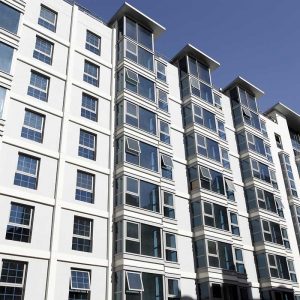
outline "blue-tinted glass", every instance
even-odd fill
[[[209,68],[202,64],[198,62],[197,64],[198,68],[198,75],[200,79],[210,84],[211,83],[210,80]]]
[[[204,109],[203,110],[203,116],[204,122],[204,126],[214,131],[216,131],[216,124],[215,115],[212,113]]]
[[[6,94],[6,89],[0,86],[0,118],[2,118],[3,111],[4,105]]]
[[[213,103],[213,99],[212,92],[211,88],[205,84],[201,83],[200,82],[201,98],[210,103]]]
[[[0,71],[4,72],[9,74],[11,69],[11,65],[13,56],[13,51],[15,50],[11,47],[1,42],[0,43]]]
[[[144,46],[152,50],[152,33],[150,31],[143,27],[139,25],[138,28],[138,42]]]
[[[36,72],[31,72],[30,86],[28,88],[28,95],[29,95],[43,101],[47,101],[47,93],[49,82],[49,78],[43,75]]]
[[[207,151],[208,157],[215,160],[220,161],[220,156],[219,147],[218,143],[210,139],[206,138]]]
[[[51,64],[52,62],[52,54],[53,44],[50,42],[42,38],[38,37],[36,39],[35,51],[34,49],[33,57],[48,64]]]
[[[251,125],[255,128],[259,130],[261,130],[260,121],[258,115],[252,112],[250,112],[251,114]]]
[[[73,230],[73,234],[82,236],[87,237],[91,236],[90,235],[91,228],[91,222],[89,219],[78,217],[75,216],[74,221]]]
[[[93,97],[86,94],[83,94],[82,99],[82,105],[81,112],[81,116],[84,117],[93,121],[97,121],[97,106],[98,102],[96,98]]]
[[[128,18],[126,18],[126,35],[134,40],[138,41],[137,40],[137,24],[133,21]]]
[[[78,289],[90,289],[89,277],[89,273],[86,271],[80,271],[72,270],[71,272],[72,286],[73,288]]]
[[[156,134],[156,115],[150,111],[140,107],[139,110],[139,128],[144,130],[150,133],[155,134]]]
[[[140,181],[140,207],[146,209],[157,212],[159,212],[160,205],[159,200],[159,191],[158,186],[144,181]]]
[[[191,74],[197,77],[198,77],[197,66],[197,64],[196,60],[190,57],[189,58],[189,70]]]
[[[21,136],[28,139],[33,140],[37,142],[42,142],[42,130],[44,117],[40,115],[30,111],[26,111],[25,114],[24,125],[22,128]]]
[[[230,244],[222,243],[223,242],[218,242],[218,246],[220,263],[220,267],[224,269],[230,270],[234,270],[235,269],[233,261],[232,248]]]
[[[93,33],[89,31],[87,31],[86,42],[86,46],[85,44],[86,49],[98,55],[100,55],[100,38],[96,35]]]
[[[38,24],[54,32],[55,32],[56,28],[56,25],[57,13],[44,6],[41,6],[40,16],[38,20]]]
[[[160,228],[148,225],[142,224],[141,225],[141,254],[144,255],[156,257],[161,257],[161,237]],[[150,298],[148,299],[152,299],[154,298]]]
[[[141,166],[151,170],[154,171],[158,171],[157,149],[156,147],[140,142],[141,153],[140,154],[140,164]]]
[[[138,47],[138,63],[145,67],[146,68],[152,71],[153,71],[153,54],[141,47]]]
[[[83,130],[80,130],[80,135],[79,144],[80,144],[79,148],[78,155],[89,159],[95,160],[95,143],[96,137],[94,134],[87,132]]]
[[[28,225],[30,224],[31,208],[27,206],[19,204],[12,204],[11,207],[9,222],[12,223],[24,225]]]
[[[85,61],[84,70],[83,80],[95,86],[98,86],[99,84],[99,67],[95,65],[94,64],[87,61]]]
[[[18,31],[19,22],[20,16],[20,12],[19,12],[11,7],[2,2],[0,2],[0,28],[2,28],[8,31],[16,34]]]
[[[155,97],[154,96],[154,82],[151,81],[144,77],[139,75],[139,80],[138,93],[142,96],[147,98],[153,101],[154,101]]]
[[[89,300],[90,297],[89,293],[84,292],[80,292],[76,291],[74,292],[70,291],[69,294],[69,298],[67,299],[72,300]]]
[[[212,170],[210,170],[210,171],[212,178],[211,183],[211,187],[212,191],[219,193],[224,194],[224,184],[222,174],[216,171]]]

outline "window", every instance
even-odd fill
[[[191,57],[188,57],[189,73],[198,78],[208,83],[209,84],[211,84],[210,75],[210,71],[208,67],[202,63]]]
[[[240,232],[238,222],[238,215],[236,213],[230,212],[230,217],[231,227],[231,231],[233,235],[235,235],[240,236]]]
[[[48,96],[49,84],[50,79],[47,77],[35,71],[31,71],[31,76],[27,94],[30,96],[31,96],[43,101],[47,101]]]
[[[147,48],[151,50],[152,50],[153,47],[152,42],[152,32],[151,32],[142,26],[138,24],[129,18],[127,16],[125,24],[126,30],[125,32],[126,36],[137,42]]]
[[[278,186],[276,176],[276,172],[274,170],[270,170],[270,177],[271,183],[275,189],[278,189]]]
[[[126,271],[126,276],[128,288],[129,291],[140,292],[144,291],[143,283],[141,275],[142,275],[141,273],[133,272]]]
[[[163,154],[161,154],[161,167],[162,177],[164,178],[171,179],[172,181],[173,177],[173,161],[171,157]]]
[[[83,81],[84,81],[88,83],[97,87],[99,87],[99,73],[100,69],[99,66],[96,65],[86,60],[85,60],[84,64],[84,68]]]
[[[222,109],[222,105],[221,98],[219,95],[215,94],[214,95],[214,102],[215,106],[221,109]]]
[[[79,156],[87,158],[87,159],[96,160],[96,135],[81,129],[80,128],[80,132],[79,145],[78,154]]]
[[[163,64],[157,61],[156,63],[157,67],[157,79],[161,81],[166,82],[166,66]]]
[[[90,271],[85,270],[71,269],[70,289],[69,292],[69,300],[89,300],[90,298],[90,286],[91,276]]]
[[[217,161],[219,162],[221,161],[220,157],[220,153],[219,144],[215,141],[199,134],[196,134],[197,140],[197,153],[201,155]]]
[[[293,261],[291,260],[287,260],[288,268],[289,270],[290,280],[294,282],[297,282],[297,278],[295,270]]]
[[[217,122],[218,128],[218,134],[221,139],[226,140],[225,126],[224,122],[218,120]]]
[[[272,154],[271,155],[271,150],[270,146],[265,145],[265,148],[266,156],[269,162],[273,163]]]
[[[229,230],[228,226],[228,222],[227,211],[226,207],[221,206],[217,204],[206,202],[204,200],[203,205],[204,223],[205,225],[228,231]]]
[[[288,237],[287,229],[285,228],[281,228],[281,232],[283,241],[283,243],[286,249],[290,249],[290,243]]]
[[[56,31],[57,15],[57,13],[50,9],[45,6],[41,5],[40,15],[38,20],[38,24],[54,32]]]
[[[164,203],[163,206],[164,212],[164,216],[173,219],[175,219],[175,212],[174,199],[174,195],[168,192],[163,192]]]
[[[21,133],[21,136],[30,140],[36,141],[37,142],[42,143],[43,137],[43,133],[45,118],[46,117],[40,114],[26,109],[25,114],[24,121]]]
[[[219,267],[219,256],[218,251],[217,242],[212,241],[208,240],[207,243],[208,261],[208,265],[211,267]]]
[[[161,120],[160,121],[160,141],[161,141],[167,144],[170,144],[170,135],[169,124]]]
[[[256,98],[247,91],[239,87],[240,101],[242,105],[254,111],[258,111],[257,110]]]
[[[125,238],[126,252],[130,253],[134,253],[148,256],[157,257],[161,257],[161,232],[160,228],[144,224],[135,223],[131,222],[126,222],[126,236]]]
[[[14,183],[16,185],[29,188],[32,189],[37,189],[38,179],[39,159],[25,154],[19,153],[17,168],[17,170],[15,174]]]
[[[132,92],[144,97],[153,102],[155,101],[154,86],[154,82],[130,70],[126,69],[125,72],[125,88],[131,91]],[[119,80],[121,80],[121,76],[120,75]]]
[[[266,137],[268,137],[268,135],[266,127],[266,122],[261,119],[260,121],[261,125],[261,130],[262,134]]]
[[[33,208],[29,206],[17,203],[11,203],[11,208],[9,221],[6,232],[6,238],[7,240],[11,240],[23,242],[30,243],[31,239],[32,226],[33,216]]]
[[[212,290],[212,297],[215,299],[222,299],[222,288],[220,284],[212,284],[211,288]]]
[[[270,273],[271,277],[281,278],[289,280],[291,280],[290,277],[288,266],[287,262],[286,257],[281,256],[272,254],[268,254],[269,265]]]
[[[54,45],[50,42],[45,39],[42,38],[38,36],[37,35],[36,40],[35,49],[33,53],[33,57],[45,63],[50,65],[52,64],[53,50]]]
[[[227,178],[225,178],[225,182],[226,194],[228,200],[235,201],[235,187],[233,181]]]
[[[0,86],[0,119],[2,118],[4,106],[6,94],[6,90],[8,89],[5,88]]]
[[[240,249],[236,248],[235,251],[235,257],[236,267],[236,271],[239,273],[245,274],[246,272],[243,260],[243,256],[242,249]]]
[[[125,45],[125,57],[129,59],[152,71],[153,71],[153,54],[145,49],[145,48],[141,47],[138,45],[127,39],[123,41],[119,42],[119,51],[122,50],[123,52],[123,45]]]
[[[193,95],[200,98],[209,103],[213,104],[213,100],[212,91],[211,87],[203,83],[192,77],[190,78],[191,86],[191,91],[192,95]]]
[[[221,152],[222,162],[223,167],[230,170],[230,164],[228,150],[227,150],[223,148],[221,148]]]
[[[95,54],[100,55],[100,51],[101,41],[100,37],[93,33],[88,30],[87,31],[86,38],[86,42],[85,47],[86,49],[94,53]]]
[[[95,98],[87,94],[83,93],[82,96],[81,112],[81,116],[87,119],[97,122],[98,106],[98,99]]]
[[[126,144],[125,151],[125,159],[127,162],[158,172],[157,148],[155,147],[147,144],[127,137],[125,141],[126,141],[125,146]]]
[[[0,283],[0,299],[7,299],[22,300],[24,294],[25,284],[26,272],[27,266],[25,262],[8,260],[2,259],[2,267]]]
[[[168,96],[166,92],[162,90],[158,89],[157,88],[158,105],[161,110],[168,112]]]
[[[74,216],[73,232],[72,245],[72,250],[74,250],[86,252],[92,252],[93,228],[92,230],[93,224],[93,220],[77,216]]]
[[[259,138],[256,136],[248,132],[246,134],[248,142],[248,147],[249,149],[254,151],[264,156],[266,156],[266,151],[263,139]]]
[[[200,174],[201,186],[202,188],[210,190],[214,192],[219,193],[224,195],[224,184],[222,174],[216,171],[204,167],[200,167]]]
[[[176,242],[176,238],[175,234],[167,233],[165,233],[165,241],[166,245],[165,249],[166,253],[165,256],[167,261],[176,262],[177,262],[177,257]]]
[[[202,217],[202,212],[201,203],[199,202],[193,202],[191,203],[192,219],[192,228],[195,228],[201,226],[203,224]]]
[[[277,277],[277,278],[279,277],[278,274],[277,264],[275,255],[273,255],[269,254],[268,257],[269,263],[270,273],[271,277]]]
[[[157,185],[144,181],[136,179],[132,177],[125,177],[126,181],[125,194],[125,202],[126,204],[156,212],[160,212],[159,189]]]
[[[4,72],[5,73],[10,74],[12,61],[13,56],[14,48],[4,43],[0,42],[0,58],[1,56],[0,63],[0,71]]]
[[[181,298],[181,294],[179,286],[179,280],[175,279],[171,279],[169,278],[167,282],[168,282],[168,300],[175,299],[179,299]]]
[[[156,114],[150,111],[132,103],[126,100],[125,122],[142,130],[144,130],[152,134],[156,135]]]
[[[95,176],[91,174],[81,171],[78,170],[77,173],[76,190],[75,199],[81,201],[89,203],[93,203],[94,201],[94,188]]]
[[[1,28],[15,34],[17,34],[18,30],[20,16],[20,12],[8,5],[3,2],[0,2],[0,28]]]
[[[275,133],[274,136],[275,134],[275,140],[278,148],[283,149],[282,143],[281,136]]]

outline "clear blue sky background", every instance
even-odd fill
[[[156,40],[156,50],[170,58],[187,43],[191,43],[221,63],[221,67],[212,74],[214,84],[219,87],[224,87],[239,74],[263,90],[265,94],[259,101],[259,105],[262,111],[280,101],[300,113],[300,0],[171,0],[129,0],[128,2],[164,26],[168,30]],[[78,0],[78,3],[94,12],[106,22],[124,2],[119,0]]]

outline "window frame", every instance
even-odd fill
[[[31,74],[27,92],[27,96],[28,95],[39,100],[46,102],[48,102],[49,93],[50,81],[50,77],[43,74],[33,69],[31,69]],[[46,80],[46,87],[47,88],[43,89],[42,88],[32,84],[31,81],[32,81],[32,77],[33,75],[41,78],[44,80]],[[34,96],[31,92],[29,94],[29,90],[31,89],[40,93],[44,93],[45,95],[46,96],[41,99],[40,95],[39,97]]]
[[[70,286],[70,291],[76,291],[80,292],[84,291],[88,293],[91,289],[90,290],[91,280],[91,272],[89,270],[85,270],[79,269],[71,268]],[[88,282],[89,288],[82,288],[74,287],[73,282],[72,276],[72,272],[83,273],[88,274]]]
[[[86,59],[84,61],[83,77],[83,81],[89,84],[98,88],[99,87],[100,79],[100,66]],[[93,77],[95,76],[91,74],[86,71],[86,66],[88,66],[88,65],[93,67],[96,69],[97,73],[96,77]]]
[[[170,123],[167,122],[161,119],[159,119],[159,125],[160,141],[166,144],[171,145],[170,127]],[[168,131],[166,131],[162,130],[162,122],[168,129]]]
[[[165,254],[165,260],[172,263],[177,263],[178,261],[178,255],[177,242],[177,238],[175,233],[169,232],[164,232],[164,236]],[[174,237],[175,245],[175,247],[168,246],[167,243],[167,235]],[[175,252],[176,254],[176,260],[168,260],[167,257],[168,255],[166,254],[171,252]]]
[[[173,170],[174,168],[173,159],[171,156],[161,153],[160,155],[161,167],[161,171],[162,177],[168,179],[173,180]],[[167,175],[165,174],[169,174],[170,175]]]
[[[168,102],[168,93],[165,91],[159,88],[155,89],[157,90],[157,96],[158,106],[160,110],[167,112],[169,111]],[[164,97],[161,97],[161,93],[163,93]],[[165,98],[167,99],[164,99]]]
[[[91,132],[84,129],[80,128],[79,137],[78,152],[78,156],[91,160],[96,161],[97,157],[97,135]],[[86,145],[82,144],[81,143],[81,133],[86,134],[93,136],[94,143],[94,147],[92,148]],[[93,158],[88,157],[81,155],[80,154],[80,148],[87,149],[85,150],[91,151],[92,155],[93,153]]]
[[[98,122],[98,115],[99,99],[85,92],[82,93],[81,106],[81,117],[85,117],[83,118],[96,122]],[[84,97],[85,97],[91,100],[95,101],[95,109],[94,111],[88,107],[84,106]],[[83,111],[86,111],[89,112],[92,116],[94,113],[95,117],[96,118],[89,118],[83,115]]]
[[[175,208],[175,200],[174,202],[175,195],[172,193],[168,191],[164,190],[162,190],[163,196],[163,202],[162,200],[163,208],[163,213],[164,217],[171,219],[176,219]],[[173,205],[167,204],[165,200],[166,199],[165,194],[167,194],[172,195],[172,199]],[[174,214],[174,218],[169,216],[166,216],[165,208],[168,209],[170,209]]]
[[[41,35],[36,35],[36,41],[34,50],[33,55],[33,57],[40,61],[41,61],[49,65],[52,65],[53,61],[54,45],[54,44],[55,43],[51,42],[43,37],[39,36]],[[40,40],[43,42],[47,43],[50,47],[50,54],[44,52],[40,49],[37,49],[37,44],[39,39]],[[44,56],[44,59],[41,59],[40,54],[43,58]]]
[[[87,28],[86,32],[85,49],[99,56],[101,56],[101,37],[88,29]],[[98,39],[98,48],[94,45],[88,41],[88,34],[90,34]],[[92,48],[96,51],[94,51],[88,48]]]
[[[92,219],[76,215],[74,215],[73,225],[72,242],[72,250],[77,251],[88,253],[92,253],[93,249],[93,226],[94,220]],[[81,220],[80,219],[88,222],[89,224],[89,236],[81,235],[74,233],[74,228],[76,218],[77,220]],[[73,248],[73,244],[74,238],[88,241],[90,242],[89,247],[89,251],[87,251],[76,249]]]
[[[125,271],[127,284],[128,286],[128,290],[131,292],[144,292],[144,287],[142,277],[142,273],[140,272],[129,271]],[[130,283],[128,282],[130,282],[128,274],[138,274],[140,279],[141,289],[134,289],[130,287]]]
[[[166,69],[167,66],[161,62],[157,60],[156,61],[156,78],[160,81],[164,82],[165,83],[167,82]],[[160,70],[159,65],[163,66],[164,70],[165,71]]]
[[[229,219],[231,231],[232,235],[239,236],[240,236],[240,230],[238,218],[238,214],[237,212],[229,211],[230,218]],[[236,218],[236,222],[235,223],[232,219],[232,217],[234,214]],[[235,230],[239,231],[238,232],[238,234],[234,233]]]
[[[75,194],[75,200],[81,201],[87,203],[93,204],[95,199],[95,174],[89,173],[80,169],[77,169],[76,183]],[[86,175],[91,176],[92,182],[92,186],[90,190],[83,187],[77,185],[78,183],[78,177],[81,172],[82,175]],[[77,190],[90,193],[92,198],[90,202],[85,201],[78,198],[77,197]]]
[[[49,30],[53,32],[56,32],[57,27],[58,13],[52,9],[47,6],[46,7],[43,3],[42,5],[41,3],[40,10],[38,21],[38,24]],[[41,16],[42,9],[48,10],[47,11],[52,13],[55,18],[55,19],[54,23],[52,23],[47,19]],[[49,27],[45,26],[45,24],[41,24],[40,21],[41,20],[51,26]],[[52,28],[53,26],[53,29],[51,29]]]
[[[22,127],[21,132],[21,137],[25,138],[32,141],[40,143],[43,143],[44,135],[44,130],[46,118],[46,116],[30,109],[26,108],[25,109],[25,113]],[[30,127],[29,125],[25,124],[26,114],[27,113],[28,113],[36,115],[40,117],[41,117],[42,121],[41,125],[41,129],[40,130],[34,127]],[[31,139],[27,137],[23,136],[23,128],[25,128],[29,130],[31,130],[40,134],[41,136],[41,137],[40,141],[36,140],[35,138]]]
[[[209,262],[209,258],[210,256],[216,258],[217,258],[218,262],[218,266],[215,268],[220,268],[220,260],[219,255],[218,242],[216,241],[212,241],[214,240],[207,239],[205,245],[206,243],[206,250],[208,263],[208,267],[214,267],[216,266],[211,266]],[[209,250],[209,243],[214,243],[216,251],[216,254],[210,253]]]

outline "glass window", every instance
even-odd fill
[[[207,202],[203,202],[203,207],[204,221],[205,225],[228,231],[229,230],[228,226],[228,222],[227,211],[226,207],[221,206],[216,204]]]
[[[161,110],[168,112],[168,96],[166,92],[162,90],[158,89],[157,89],[158,105]]]
[[[231,229],[232,234],[240,236],[240,232],[238,222],[238,215],[236,213],[230,212]]]
[[[70,282],[69,299],[84,300],[88,300],[90,297],[90,286],[91,276],[90,271],[85,270],[71,269],[71,278]]]
[[[174,195],[168,192],[163,192],[164,203],[163,206],[164,212],[164,216],[173,219],[175,219],[175,212],[174,199]]]
[[[24,121],[21,133],[21,136],[30,140],[32,140],[37,142],[42,143],[43,137],[43,133],[45,118],[46,117],[40,114],[29,110],[25,110],[25,114]]]
[[[90,51],[94,53],[95,54],[100,55],[101,40],[100,37],[88,30],[87,29],[86,37],[86,41],[85,48]]]
[[[160,62],[158,61],[156,62],[157,66],[157,79],[162,81],[165,82],[166,82],[166,66]]]
[[[94,201],[94,188],[95,176],[91,174],[81,171],[78,170],[77,173],[76,187],[75,198],[77,200],[89,203],[93,203]]]
[[[13,56],[14,48],[2,42],[0,42],[0,71],[4,72],[5,73],[10,74],[12,61]]]
[[[85,93],[82,94],[81,112],[81,116],[87,119],[97,122],[98,106],[98,99],[89,95]]]
[[[14,183],[16,185],[26,187],[32,189],[37,189],[38,180],[38,176],[39,160],[38,158],[23,154],[20,153],[18,159],[17,169],[15,174]]]
[[[88,83],[97,87],[99,87],[99,73],[100,69],[99,66],[96,65],[86,60],[85,59],[84,65],[84,69],[83,80]]]
[[[31,76],[27,94],[38,99],[43,101],[47,101],[48,96],[49,84],[50,79],[46,76],[35,71],[31,71]]]
[[[6,232],[6,239],[11,240],[23,242],[30,243],[31,239],[32,226],[33,216],[33,208],[29,206],[17,203],[11,203],[11,207],[9,221]]]
[[[81,129],[80,128],[79,146],[78,150],[78,154],[79,156],[87,158],[87,159],[96,160],[96,135]]]
[[[50,42],[45,39],[38,36],[37,35],[36,40],[35,49],[33,53],[33,57],[45,63],[50,65],[52,64],[53,50],[54,45]]]
[[[143,285],[142,276],[141,278],[141,273],[133,272],[126,271],[126,275],[128,288],[129,291],[138,291],[140,292],[144,290]]]
[[[165,241],[166,245],[165,249],[166,253],[166,260],[169,261],[173,262],[177,262],[177,255],[176,242],[176,238],[175,234],[167,233],[165,233]]]
[[[138,46],[138,55],[137,60],[138,64],[139,64],[148,69],[152,71],[153,71],[153,54],[150,52],[141,47]]]
[[[23,299],[25,287],[27,265],[25,262],[19,261],[6,260],[2,259],[2,266],[0,284],[0,295],[2,299],[14,299],[19,300]]]
[[[161,120],[160,121],[160,141],[161,141],[167,144],[170,144],[170,137],[169,124]]]
[[[218,126],[218,133],[220,138],[224,140],[226,140],[226,137],[225,126],[224,122],[218,120],[217,122]]]
[[[228,150],[227,150],[223,148],[221,148],[222,163],[223,167],[230,170],[230,164]]]
[[[127,17],[126,18],[126,35],[132,39],[136,41],[137,41],[137,24],[133,21]]]
[[[228,200],[235,201],[235,187],[233,181],[227,178],[225,178],[225,182],[226,194]]]
[[[198,75],[199,79],[200,79],[210,84],[211,83],[210,76],[209,68],[203,64],[197,61]]]
[[[296,282],[297,282],[297,278],[296,273],[294,266],[294,264],[292,260],[287,260],[289,272],[290,278],[291,281]]]
[[[193,202],[191,203],[192,217],[192,228],[195,228],[202,225],[203,223],[202,218],[202,214],[201,203],[199,202]]]
[[[219,95],[215,94],[214,95],[214,100],[215,106],[221,109],[222,109],[222,105],[221,98]]]
[[[286,249],[290,249],[290,243],[288,237],[287,229],[285,228],[281,228],[282,237],[283,243]]]
[[[212,297],[215,299],[222,299],[222,289],[221,284],[212,284],[211,288],[212,292]]]
[[[148,132],[152,134],[156,135],[156,114],[144,108],[127,101],[126,102],[125,121],[126,123],[139,128]]]
[[[224,185],[223,178],[222,174],[218,172],[211,169],[203,168],[205,167],[200,167],[201,172],[200,173],[201,187],[224,195],[225,194],[224,189]]]
[[[211,267],[219,267],[219,256],[218,251],[217,242],[208,240],[207,243],[208,262],[208,265]]]
[[[0,28],[2,28],[12,33],[17,34],[18,30],[20,16],[20,12],[8,5],[3,2],[0,2]]]
[[[153,46],[152,45],[152,33],[147,29],[140,25],[138,25],[138,43],[152,50]]]
[[[243,260],[243,256],[242,249],[240,249],[236,248],[235,251],[235,257],[236,267],[236,271],[239,273],[245,274],[246,272]]]
[[[181,295],[180,289],[179,286],[179,280],[175,279],[168,279],[168,300],[175,299],[180,299]]]
[[[47,7],[42,5],[41,7],[40,14],[38,21],[38,24],[54,32],[56,31],[57,15],[57,13]]]
[[[6,94],[7,89],[3,87],[0,86],[0,118],[2,118],[4,106]]]
[[[92,230],[93,220],[77,216],[74,216],[73,232],[72,245],[72,250],[75,250],[85,252],[92,252]]]
[[[161,156],[161,167],[162,177],[164,178],[171,179],[172,181],[173,177],[173,162],[171,157],[163,154]]]

